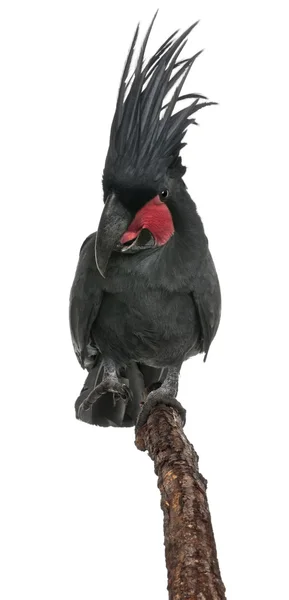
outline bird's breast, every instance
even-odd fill
[[[190,295],[186,294],[169,293],[159,289],[151,289],[141,285],[136,289],[131,285],[129,289],[113,293],[105,292],[94,330],[95,339],[101,351],[112,356],[119,361],[135,360],[150,363],[154,361],[162,366],[182,361],[189,348],[196,343],[199,335],[198,322],[194,304]]]

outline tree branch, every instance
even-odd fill
[[[146,423],[136,433],[136,445],[139,450],[148,451],[149,455],[154,462],[155,471],[158,477],[158,484],[161,494],[161,505],[164,515],[164,530],[166,563],[168,574],[168,584],[169,600],[225,600],[225,588],[222,582],[218,562],[216,548],[206,493],[207,482],[199,472],[198,467],[198,457],[193,447],[184,434],[179,414],[171,407],[160,405],[153,409]]]

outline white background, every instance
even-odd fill
[[[74,402],[85,379],[71,347],[67,313],[69,291],[83,238],[96,229],[102,205],[101,176],[121,70],[136,23],[141,20],[144,32],[157,5],[153,2],[122,2],[2,0],[0,20],[1,68],[1,305],[2,397],[1,408],[1,547],[1,598],[92,600],[167,598],[161,511],[152,461],[134,448],[134,430],[97,429],[74,420]],[[190,128],[183,160],[188,167],[186,182],[203,219],[222,284],[223,298],[223,321],[205,366],[200,356],[188,362],[182,372],[179,398],[188,410],[186,433],[199,452],[201,472],[209,479],[208,493],[220,564],[229,600],[288,598],[288,446],[287,439],[288,361],[287,226],[288,184],[288,23],[281,2],[196,0],[176,3],[162,2],[149,49],[153,51],[177,27],[184,28],[200,17],[201,21],[188,43],[187,53],[206,48],[191,72],[186,90],[204,93],[221,104],[199,113],[200,128]]]

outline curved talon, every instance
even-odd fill
[[[79,410],[82,409],[80,410],[88,411],[91,407],[93,403],[89,402],[87,398],[86,401],[85,399],[81,405],[80,404]]]
[[[120,385],[120,390],[114,390],[113,396],[114,406],[115,406],[118,401],[122,401],[127,402],[132,399],[132,395],[131,391],[127,385],[125,384],[121,384],[120,382],[119,387]]]
[[[87,403],[87,399],[80,404],[80,405],[77,412],[77,417],[78,419],[87,423],[91,423],[91,409],[92,405],[88,402]]]
[[[94,405],[103,394],[110,393],[113,395],[113,403],[115,407],[118,402],[123,402],[126,404],[132,399],[132,395],[131,391],[127,385],[117,380],[112,379],[108,379],[103,381],[97,386],[94,389],[84,401],[80,405],[77,412],[77,418],[83,421],[87,422],[91,422],[91,411]]]

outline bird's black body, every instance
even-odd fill
[[[198,94],[195,102],[175,115],[170,114],[179,97],[180,87],[164,116],[165,122],[159,117],[163,98],[170,82],[166,71],[178,67],[177,58],[188,31],[175,42],[171,37],[148,63],[152,72],[147,88],[143,89],[142,73],[148,73],[142,66],[143,56],[138,62],[127,97],[124,101],[124,84],[129,66],[125,70],[120,89],[103,179],[104,195],[106,201],[98,232],[90,235],[83,244],[70,298],[70,323],[74,348],[81,365],[89,371],[86,383],[76,403],[77,416],[87,422],[102,425],[129,426],[144,418],[148,406],[160,402],[167,402],[181,408],[175,399],[179,372],[183,361],[198,353],[207,353],[218,328],[221,304],[219,283],[200,217],[182,179],[185,170],[179,156],[184,129],[189,124],[188,117],[206,103],[198,104]],[[179,63],[180,77],[188,72],[192,63],[192,59]],[[142,404],[147,397],[147,403],[139,416]],[[156,119],[160,132],[156,133]]]

